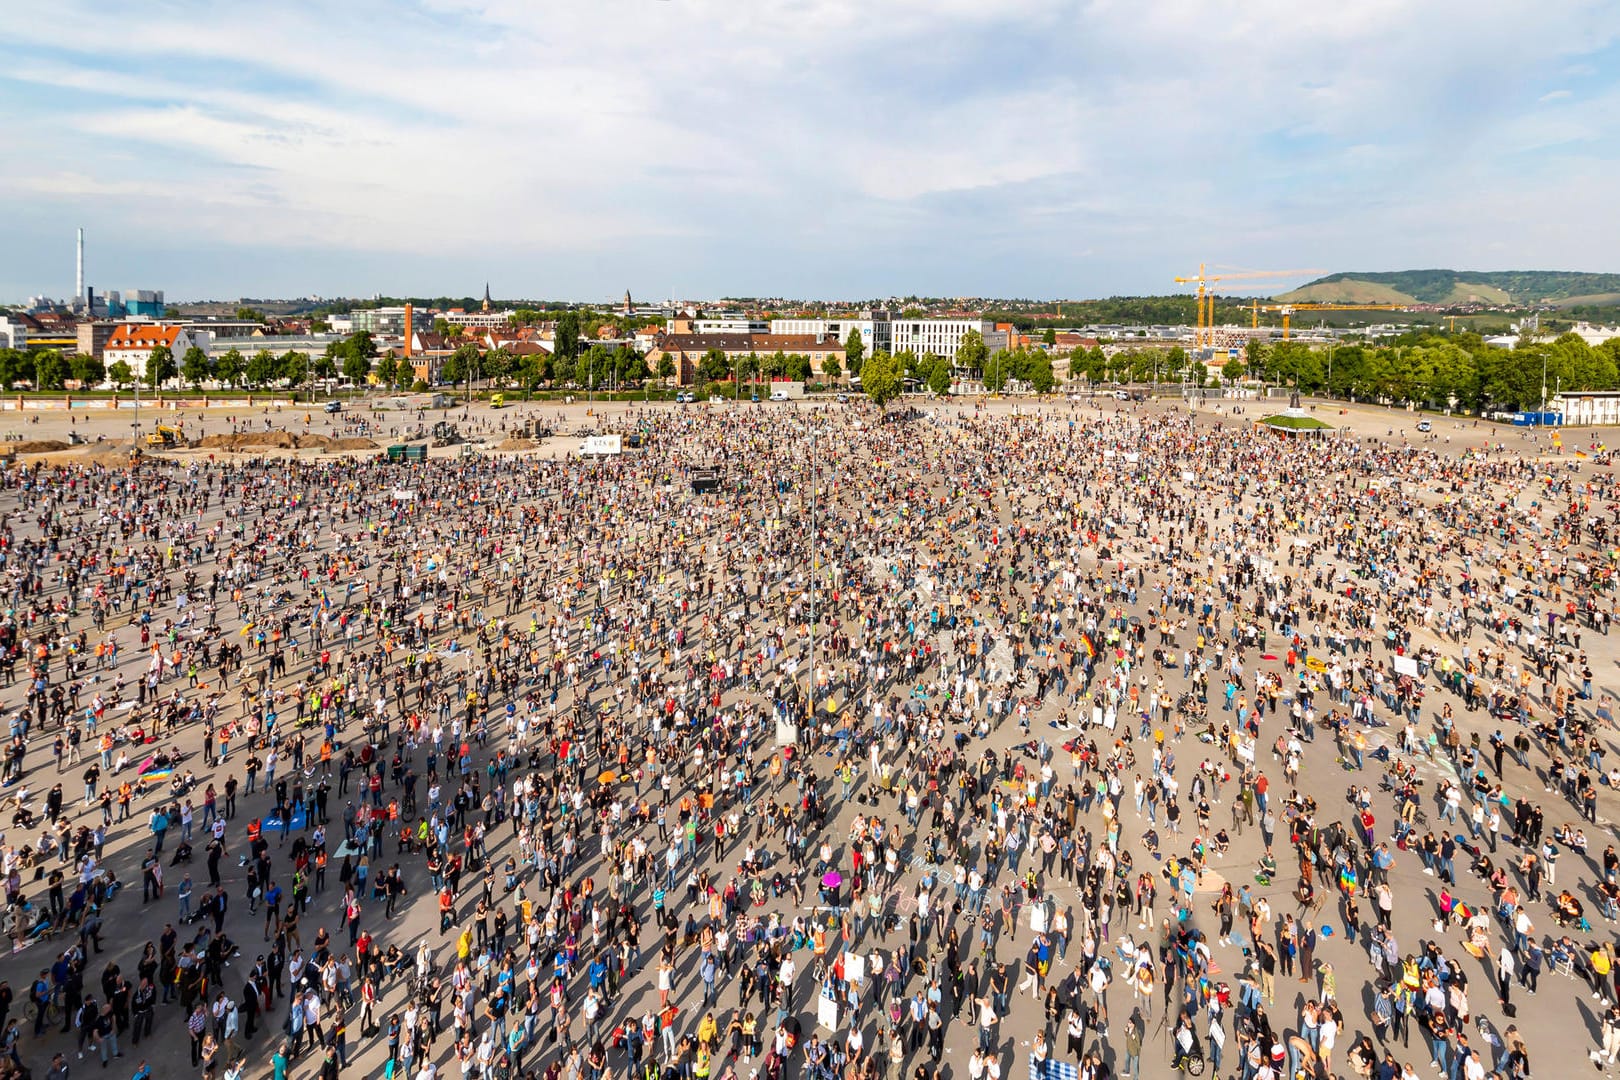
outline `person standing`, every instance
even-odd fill
[[[1504,943],[1499,952],[1497,973],[1499,988],[1499,1002],[1505,1006],[1509,1004],[1511,986],[1515,967],[1515,958],[1508,944]]]
[[[1145,1025],[1139,1010],[1134,1009],[1127,1022],[1125,1037],[1125,1059],[1121,1077],[1134,1077],[1140,1072],[1140,1057]]]
[[[190,1037],[191,1055],[191,1063],[194,1068],[200,1066],[202,1059],[203,1039],[206,1032],[208,1019],[203,1003],[199,1000],[195,1004],[192,1011],[187,1019],[187,1029]]]

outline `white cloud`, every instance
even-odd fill
[[[865,292],[821,255],[859,237],[880,237],[890,253],[845,266],[911,291],[948,272],[934,245],[953,230],[995,243],[998,228],[1038,230],[1005,246],[1053,254],[975,268],[974,291],[1000,291],[992,275],[1016,273],[1004,291],[1071,293],[1069,252],[1128,247],[1139,281],[1089,283],[1091,292],[1152,287],[1166,268],[1205,258],[1247,263],[1328,264],[1320,248],[1362,266],[1388,263],[1376,226],[1396,206],[1441,223],[1422,261],[1443,265],[1472,227],[1453,213],[1459,191],[1481,182],[1527,193],[1518,215],[1545,201],[1517,182],[1520,158],[1614,135],[1612,98],[1547,88],[1620,38],[1620,10],[1600,0],[1410,4],[1363,0],[1319,8],[1283,0],[999,0],[759,0],[605,0],[536,6],[524,0],[282,5],[270,10],[178,2],[117,19],[81,0],[66,0],[49,20],[14,20],[17,92],[27,104],[13,128],[21,152],[0,170],[0,190],[60,217],[88,198],[121,208],[131,246],[147,231],[202,225],[289,249],[325,245],[396,255],[435,288],[433,261],[449,252],[544,264],[589,253],[605,264],[637,264],[657,282],[692,273],[745,291],[753,274],[819,293]],[[1583,248],[1620,242],[1598,227],[1575,238]],[[563,293],[591,292],[560,274],[545,281]],[[1281,242],[1301,245],[1290,258],[1260,257]],[[1557,124],[1529,102],[1560,104]]]

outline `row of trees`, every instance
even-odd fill
[[[1620,390],[1620,338],[1593,346],[1571,332],[1545,343],[1525,339],[1513,350],[1489,346],[1477,335],[1410,334],[1385,345],[1350,344],[1328,348],[1292,343],[1251,343],[1244,358],[1250,377],[1341,397],[1388,398],[1473,409],[1537,407],[1559,390]]]

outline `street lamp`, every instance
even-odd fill
[[[808,721],[807,736],[815,725],[816,663],[815,655],[816,617],[816,577],[817,565],[816,554],[817,468],[815,415],[813,410],[806,410],[810,433],[810,485],[811,489],[810,510],[809,635],[810,650],[809,663]]]

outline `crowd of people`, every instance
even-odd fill
[[[642,436],[638,450],[595,461],[456,455],[405,467],[372,459],[150,457],[138,468],[13,465],[0,486],[1,676],[8,725],[5,930],[17,951],[0,1003],[11,1072],[137,1057],[183,1028],[203,1080],[348,1069],[426,1080],[449,1068],[479,1080],[931,1080],[953,1046],[974,1080],[1163,1076],[1170,1066],[1256,1080],[1353,1074],[1395,1080],[1438,1069],[1450,1080],[1524,1077],[1555,1040],[1530,1040],[1511,1015],[1547,972],[1580,980],[1540,984],[1595,1004],[1564,1021],[1606,1068],[1620,1050],[1620,978],[1612,944],[1620,858],[1599,832],[1616,778],[1603,676],[1613,607],[1613,480],[1604,453],[1549,461],[1501,442],[1462,447],[1349,435],[1312,441],[1158,407],[633,409],[603,423]]]

